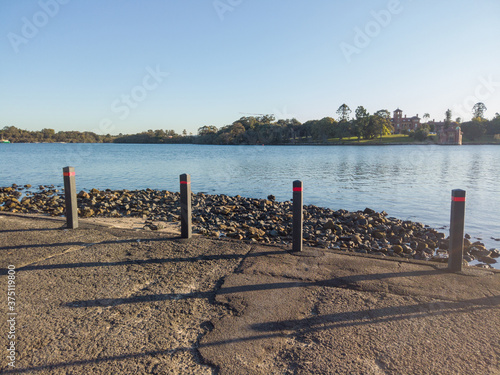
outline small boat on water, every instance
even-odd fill
[[[0,143],[10,143],[10,141],[9,140],[1,139],[0,138]]]

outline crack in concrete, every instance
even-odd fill
[[[229,304],[217,301],[216,298],[218,292],[224,283],[226,277],[236,273],[242,273],[241,269],[245,261],[251,252],[255,250],[255,246],[250,246],[250,248],[243,256],[240,262],[235,266],[231,272],[223,276],[218,280],[216,282],[214,288],[207,299],[209,303],[215,306],[221,306],[226,310],[228,315],[233,315],[236,311]],[[198,363],[211,368],[213,375],[218,375],[221,368],[203,357],[199,350],[201,340],[216,327],[214,325],[211,321],[205,321],[200,326],[204,331],[199,334],[192,347],[193,352],[193,356]]]
[[[63,251],[58,253],[52,254],[43,258],[38,259],[29,263],[22,264],[16,268],[18,268],[18,270],[22,270],[24,268],[44,261],[53,258],[72,252],[79,250],[84,249],[93,245],[95,244],[86,245],[82,244],[81,246],[72,246]]]

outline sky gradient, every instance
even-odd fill
[[[173,129],[180,134],[183,129],[196,134],[198,127],[206,125],[224,126],[248,114],[273,114],[278,118],[296,118],[302,122],[327,116],[336,117],[336,109],[344,102],[353,110],[361,104],[371,113],[381,109],[392,111],[399,107],[409,116],[430,113],[431,119],[442,120],[447,109],[452,109],[454,118],[470,119],[473,104],[480,101],[487,106],[486,117],[491,119],[500,109],[500,0],[419,0],[361,1],[319,0],[312,2],[293,0],[140,1],[122,0],[41,0],[37,1],[1,1],[0,6],[0,127],[11,126],[31,130],[43,129],[93,131],[100,134],[136,133],[150,129]]]

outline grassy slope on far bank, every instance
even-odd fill
[[[408,135],[398,134],[390,134],[392,135],[387,135],[373,139],[362,139],[358,141],[358,137],[350,137],[341,139],[337,138],[332,138],[328,139],[328,143],[332,144],[357,145],[378,145],[401,144],[412,144],[419,145],[436,144],[438,143],[438,139],[436,135],[429,136],[425,141],[418,141]],[[472,144],[470,145],[493,144],[500,144],[500,138],[495,138],[489,135],[484,135],[477,139],[473,140],[463,136],[463,144],[465,145]]]
[[[341,140],[338,138],[332,138],[328,140],[329,143],[336,144],[368,145],[373,144],[373,145],[384,144],[432,144],[437,142],[436,136],[431,136],[425,141],[417,141],[407,135],[399,134],[393,134],[387,135],[373,139],[360,139],[359,142],[357,137],[352,137],[344,138]]]

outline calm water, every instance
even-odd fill
[[[437,228],[448,227],[451,189],[467,189],[466,233],[482,238],[487,247],[500,247],[491,237],[500,238],[500,222],[498,215],[500,208],[500,146],[341,146],[333,147],[311,146],[214,146],[192,145],[129,145],[107,144],[0,144],[0,186],[7,186],[13,183],[39,185],[62,184],[62,167],[70,165],[76,168],[78,189],[102,188],[119,189],[136,189],[149,188],[179,191],[178,176],[183,173],[191,173],[193,191],[262,198],[272,193],[279,200],[290,200],[292,193],[292,181],[300,178],[304,183],[304,202],[336,209],[361,210],[367,207],[380,211],[385,210],[390,216],[422,222]]]

